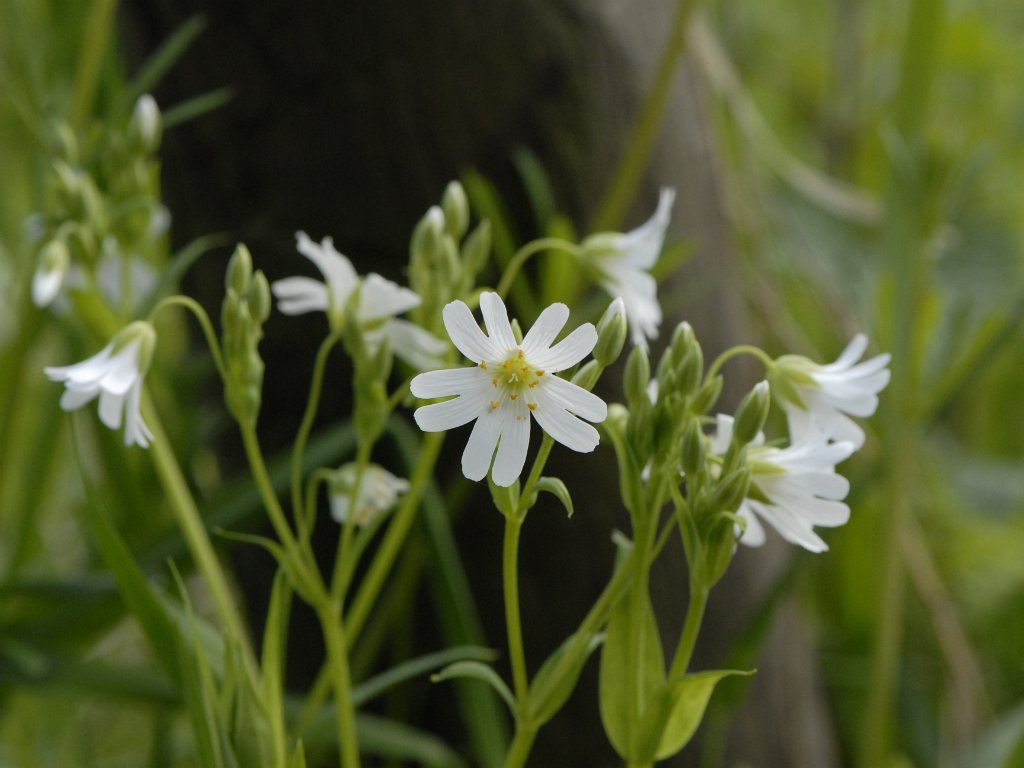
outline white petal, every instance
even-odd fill
[[[472,392],[481,392],[489,390],[491,377],[485,370],[478,367],[437,370],[420,374],[413,378],[410,384],[411,393],[417,397],[426,399],[453,395],[460,395]]]
[[[491,463],[491,460],[500,437],[503,424],[501,413],[503,409],[489,409],[476,420],[462,457],[462,467],[465,477],[474,481],[482,480],[486,475]]]
[[[41,308],[49,306],[58,295],[65,276],[65,270],[52,270],[37,270],[33,277],[31,293],[34,305]]]
[[[535,397],[553,398],[561,407],[582,418],[594,423],[603,422],[607,416],[607,405],[600,397],[567,380],[552,376],[545,377],[539,388],[543,390]]]
[[[592,452],[599,442],[599,434],[595,428],[571,414],[557,404],[540,398],[533,413],[541,428],[555,440],[573,450],[580,452]]]
[[[530,330],[524,338],[520,346],[528,360],[540,355],[547,351],[565,325],[569,317],[569,309],[564,303],[554,303],[543,310]]]
[[[738,510],[738,514],[745,520],[745,525],[743,533],[739,540],[743,544],[747,546],[758,547],[762,546],[766,540],[766,533],[757,516],[750,507],[748,502],[745,500]]]
[[[385,330],[394,354],[417,370],[428,370],[439,367],[444,364],[445,357],[449,348],[447,343],[437,338],[421,327],[408,321],[397,319],[386,324]]]
[[[307,277],[288,277],[274,282],[271,287],[272,291],[278,300],[278,310],[285,314],[296,315],[311,312],[327,311],[329,302],[327,286],[323,283]]]
[[[107,371],[114,344],[110,343],[94,355],[76,364],[59,368],[50,367],[43,370],[51,379],[57,381],[65,381],[76,384],[94,384],[100,381]]]
[[[434,432],[443,431],[459,427],[480,416],[488,410],[488,401],[486,396],[482,396],[478,393],[472,393],[443,402],[420,407],[414,413],[414,418],[420,429],[426,432]]]
[[[325,278],[335,308],[339,309],[345,306],[349,297],[358,285],[358,276],[350,261],[334,248],[332,238],[326,236],[318,247],[304,232],[297,232],[296,237],[298,250],[315,264]]]
[[[557,344],[544,352],[527,358],[532,366],[546,372],[556,372],[574,366],[592,351],[597,341],[597,333],[595,327],[589,322],[577,328]]]
[[[126,447],[135,443],[144,448],[148,447],[149,441],[153,439],[153,435],[143,420],[140,411],[140,400],[142,389],[140,385],[134,387],[128,393],[125,405],[125,431],[124,438]]]
[[[622,252],[622,258],[634,268],[648,269],[654,265],[661,251],[665,235],[671,216],[671,211],[675,197],[674,189],[662,188],[656,210],[649,220],[635,229],[621,236],[618,240],[618,245]]]
[[[120,428],[122,421],[122,416],[126,398],[126,394],[115,394],[108,391],[103,391],[100,396],[99,405],[99,415],[102,422],[110,428],[115,430]]]
[[[80,389],[73,389],[69,388],[64,391],[60,401],[60,406],[62,410],[70,412],[79,408],[90,402],[99,395],[101,391],[99,387],[94,386]]]
[[[360,291],[358,316],[365,321],[369,321],[399,315],[419,305],[421,301],[419,295],[407,288],[401,286],[375,273],[371,273],[363,279]]]
[[[503,416],[503,425],[492,472],[492,477],[496,485],[503,487],[511,485],[522,473],[529,445],[530,425],[529,411],[525,406],[509,403],[502,406]]]
[[[454,345],[463,355],[474,362],[478,363],[487,359],[496,360],[502,358],[502,351],[481,331],[468,307],[464,302],[456,300],[446,305],[442,311],[442,315],[445,327]]]
[[[726,452],[731,442],[734,422],[734,417],[720,413],[716,415],[716,430],[711,441],[711,453],[714,455],[724,455]]]
[[[99,382],[103,389],[119,396],[125,394],[140,377],[138,366],[138,355],[139,349],[138,344],[132,343],[125,346],[110,358],[107,371]]]
[[[867,348],[868,340],[866,335],[862,333],[857,333],[834,363],[822,367],[826,370],[843,370],[849,367],[861,357]]]
[[[500,297],[494,292],[485,292],[480,295],[480,305],[485,325],[487,329],[489,338],[501,349],[503,355],[518,346],[509,321],[506,308]]]

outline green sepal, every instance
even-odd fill
[[[574,509],[572,499],[566,486],[560,478],[542,476],[536,484],[535,488],[537,492],[548,492],[556,496],[566,510],[569,518],[573,517]]]
[[[574,633],[563,642],[544,662],[537,672],[531,684],[527,701],[527,706],[532,722],[538,726],[544,724],[560,710],[574,690],[585,663],[604,640],[604,634],[594,633],[583,642],[578,642],[578,633]],[[572,654],[558,679],[553,678],[568,655]]]
[[[714,670],[687,675],[668,681],[655,692],[641,717],[631,759],[640,762],[647,762],[664,759],[681,750],[690,740],[703,718],[706,707],[716,685],[723,678],[735,675],[752,675],[754,671]]]
[[[431,676],[431,681],[435,683],[457,678],[471,678],[479,680],[491,686],[506,703],[513,717],[517,717],[517,708],[513,694],[506,684],[492,667],[479,661],[467,660],[453,663]]]

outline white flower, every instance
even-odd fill
[[[648,272],[656,263],[662,249],[675,197],[675,189],[662,188],[656,211],[648,221],[628,233],[600,233],[584,241],[583,248],[594,252],[594,262],[600,272],[599,282],[612,297],[620,297],[624,300],[633,343],[647,349],[647,340],[657,338],[662,313],[657,298],[657,282]]]
[[[596,423],[606,419],[607,406],[599,397],[553,373],[574,366],[590,353],[598,338],[593,324],[585,323],[552,347],[569,316],[569,309],[559,302],[546,308],[520,344],[516,342],[504,304],[497,294],[484,292],[479,298],[487,334],[482,332],[465,302],[453,301],[443,308],[444,323],[454,345],[477,365],[473,367],[433,371],[416,376],[411,383],[412,394],[422,398],[457,397],[418,408],[414,416],[419,427],[428,433],[451,429],[476,420],[462,458],[462,471],[471,481],[485,478],[494,456],[492,478],[499,487],[513,484],[522,472],[529,443],[531,413],[543,430],[561,444],[580,452],[591,452],[600,440],[595,428],[580,419]]]
[[[126,447],[135,444],[146,447],[153,436],[141,417],[140,402],[144,378],[150,364],[156,340],[156,332],[148,322],[136,321],[125,327],[97,354],[79,363],[64,367],[48,367],[43,370],[51,380],[64,382],[66,389],[59,403],[64,411],[76,410],[99,396],[99,415],[103,423],[111,429],[119,429],[124,421],[124,440]]]
[[[71,262],[70,252],[66,244],[60,240],[51,240],[41,251],[37,268],[32,281],[32,298],[35,305],[41,308],[49,306],[57,297],[68,273]]]
[[[378,515],[387,511],[396,504],[400,496],[408,491],[410,486],[407,480],[399,478],[376,464],[370,464],[364,468],[357,495],[354,522],[361,527],[366,526]],[[351,493],[357,477],[357,464],[348,462],[333,473],[329,482],[329,498],[332,516],[335,521],[343,524],[347,519],[351,501]]]
[[[751,492],[740,505],[737,513],[747,521],[740,542],[749,546],[761,546],[766,538],[760,520],[767,522],[786,540],[813,552],[822,552],[829,548],[814,531],[814,526],[834,527],[846,524],[851,510],[843,501],[849,490],[849,481],[835,472],[835,465],[849,457],[856,450],[852,442],[831,442],[823,437],[808,437],[785,448],[764,445],[764,436],[760,433],[747,448],[747,462],[751,469]],[[727,450],[732,435],[733,417],[719,414],[717,418],[718,429],[712,441],[712,452],[721,455]]]
[[[890,355],[886,353],[857,364],[867,347],[867,336],[858,333],[834,363],[820,366],[802,356],[786,355],[776,360],[770,375],[775,393],[780,399],[787,414],[790,432],[795,442],[810,437],[823,437],[849,441],[858,450],[864,443],[864,431],[849,416],[870,417],[878,407],[878,393],[888,384]]]
[[[131,125],[135,133],[147,150],[152,151],[156,149],[159,143],[162,127],[161,113],[155,100],[150,94],[145,94],[136,101],[132,116]]]
[[[298,250],[315,264],[325,278],[325,282],[299,276],[286,278],[273,282],[272,289],[282,313],[292,315],[321,311],[326,313],[332,328],[340,328],[344,320],[346,306],[355,291],[360,290],[355,313],[364,330],[366,341],[372,346],[378,345],[387,337],[394,353],[419,371],[442,364],[447,345],[416,324],[394,317],[419,305],[421,300],[416,293],[372,272],[361,279],[349,260],[334,248],[332,238],[326,237],[318,245],[303,232],[297,232],[296,237]]]

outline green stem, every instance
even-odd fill
[[[322,342],[318,351],[314,366],[306,409],[293,446],[291,469],[291,500],[293,513],[298,525],[304,506],[303,501],[302,472],[304,453],[320,401],[327,360],[331,351],[340,339],[340,335],[332,332]]]
[[[529,691],[529,683],[523,643],[518,581],[518,547],[523,518],[517,515],[508,515],[506,519],[503,550],[503,591],[505,606],[506,629],[515,696],[520,709],[525,706]]]
[[[176,306],[184,308],[193,314],[200,326],[214,362],[222,381],[227,381],[228,377],[218,338],[208,315],[199,303],[187,296],[181,295],[175,295],[161,300],[150,312],[147,318],[148,322],[152,323],[156,315],[163,309]]]
[[[763,363],[766,369],[770,369],[774,364],[774,360],[761,349],[752,345],[737,345],[724,351],[716,358],[708,369],[706,377],[709,380],[714,377],[727,362],[733,358],[742,355],[749,355],[754,357]]]
[[[580,252],[580,248],[574,244],[558,238],[540,238],[526,244],[517,251],[509,262],[504,271],[495,292],[504,299],[519,271],[529,258],[538,253],[549,250],[560,250],[575,256]]]
[[[323,601],[317,608],[326,646],[330,674],[335,693],[335,700],[338,730],[340,761],[342,768],[357,768],[360,764],[354,708],[351,693],[351,678],[348,659],[348,647],[339,609],[333,602]]]
[[[690,16],[696,0],[678,0],[677,12],[671,29],[668,43],[662,55],[652,84],[630,133],[625,151],[617,166],[611,182],[592,222],[591,231],[605,231],[619,229],[628,205],[634,197],[643,174],[648,165],[656,143],[675,75],[685,49]]]
[[[675,679],[685,674],[689,666],[702,622],[708,599],[708,589],[702,586],[697,586],[694,582],[696,569],[691,569],[691,581],[690,598],[685,620],[684,628],[668,675],[669,679]]]
[[[536,729],[527,727],[517,728],[516,733],[510,746],[504,764],[504,768],[521,768],[525,765],[534,741],[536,734]]]
[[[97,85],[114,20],[117,6],[117,0],[95,0],[89,13],[83,37],[83,51],[76,72],[70,115],[70,122],[73,128],[81,129],[87,116],[92,109]]]
[[[288,523],[283,509],[272,485],[255,430],[251,425],[239,423],[245,451],[251,471],[269,518],[279,539],[287,552],[297,552],[297,542]]]
[[[233,598],[226,576],[216,555],[197,507],[150,398],[146,395],[143,400],[144,419],[153,436],[150,446],[150,452],[157,474],[166,493],[172,511],[197,568],[204,578],[210,591],[214,606],[227,634],[246,641],[241,643],[242,647],[249,649],[248,636],[243,619]]]
[[[391,569],[412,524],[421,499],[432,476],[444,438],[444,432],[429,433],[423,441],[418,465],[410,481],[410,487],[392,520],[369,569],[358,590],[346,620],[346,625],[350,640],[354,642],[366,620],[373,605]]]
[[[343,524],[337,547],[330,589],[331,598],[338,604],[342,605],[356,564],[352,560],[352,544],[355,534],[358,496],[370,455],[371,446],[361,445],[357,449],[356,476],[349,494],[349,512]]]

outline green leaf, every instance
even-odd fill
[[[296,744],[295,750],[290,763],[290,768],[306,768],[306,761],[304,748],[302,740],[300,738]]]
[[[647,760],[659,760],[674,754],[686,745],[701,722],[708,702],[716,684],[723,678],[734,675],[752,675],[753,671],[716,670],[687,675],[667,682],[656,692],[642,714],[637,734],[634,759]]]
[[[601,658],[599,685],[599,700],[602,722],[609,739],[619,755],[626,759],[639,759],[634,746],[637,732],[639,713],[643,712],[649,699],[664,686],[665,671],[663,654],[656,621],[649,597],[645,594],[642,599],[640,627],[634,626],[631,594],[618,601],[610,613]],[[629,649],[633,632],[639,632],[639,669],[631,669]],[[631,701],[631,690],[635,696],[635,701]]]
[[[492,661],[498,656],[492,649],[476,646],[460,646],[435,653],[427,654],[404,662],[386,671],[367,680],[354,688],[352,694],[353,705],[357,708],[402,682],[422,675],[433,669],[463,661]]]
[[[147,60],[128,88],[126,94],[130,105],[139,97],[152,91],[156,85],[181,57],[187,49],[202,32],[207,24],[201,16],[193,16],[180,25]]]
[[[539,725],[545,723],[559,711],[574,690],[585,663],[604,640],[604,635],[595,632],[588,638],[579,638],[578,633],[574,633],[561,644],[542,665],[536,674],[530,687],[528,705],[532,721]]]
[[[286,752],[287,734],[283,716],[283,695],[284,661],[286,656],[287,636],[291,603],[291,593],[286,576],[283,571],[277,571],[270,599],[265,626],[261,658],[262,686],[262,699],[265,703],[267,716],[271,728],[274,762],[280,764],[284,762]]]
[[[360,739],[360,747],[363,752],[431,768],[465,768],[465,762],[452,748],[440,739],[432,735],[398,722],[368,715],[359,714],[357,718],[357,727]]]
[[[546,491],[556,496],[566,510],[569,518],[573,517],[574,511],[572,500],[567,487],[561,479],[552,477],[542,476],[537,483],[535,487],[538,492]]]
[[[514,716],[516,712],[516,702],[509,688],[492,667],[477,661],[468,660],[453,663],[431,677],[432,682],[439,682],[450,679],[459,678],[475,678],[488,684],[503,698]]]

